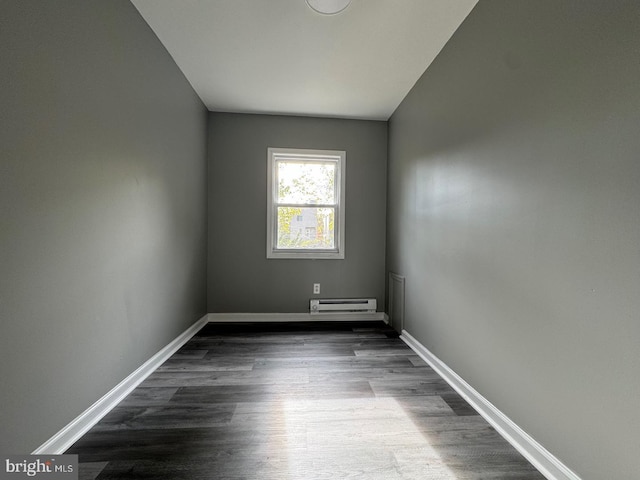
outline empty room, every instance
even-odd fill
[[[632,480],[640,478],[640,86],[640,2],[629,0],[0,0],[0,478],[137,479],[407,479]]]

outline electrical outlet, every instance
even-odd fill
[[[313,286],[313,294],[320,294],[320,284],[318,283],[314,283]]]

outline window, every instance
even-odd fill
[[[344,219],[345,177],[346,153],[342,151],[308,150],[276,148],[268,148],[268,167],[267,258],[344,259]]]

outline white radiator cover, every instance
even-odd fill
[[[359,298],[355,299],[310,299],[310,314],[328,314],[371,313],[375,313],[377,308],[377,302],[375,298]]]

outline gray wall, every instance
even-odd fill
[[[481,0],[435,61],[392,116],[389,136],[388,269],[407,276],[405,328],[494,404],[586,480],[637,478],[640,467],[640,416],[638,406],[640,395],[640,72],[640,3],[631,1]]]
[[[321,297],[346,297],[369,296],[378,298],[380,310],[384,309],[384,287],[387,132],[386,122],[363,121],[279,116],[209,113],[209,237],[208,312],[308,312],[313,283],[321,283]],[[346,150],[346,256],[344,260],[266,259],[266,228],[267,150],[268,146],[279,147]]]
[[[135,9],[127,0],[14,1],[0,2],[0,126],[0,433],[0,452],[30,453],[206,312],[206,111],[172,60]]]

